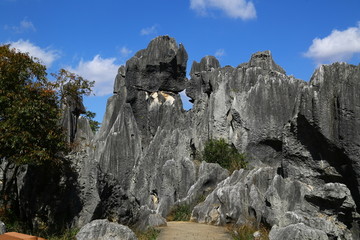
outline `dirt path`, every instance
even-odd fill
[[[230,235],[224,227],[215,226],[190,222],[183,222],[174,221],[168,222],[166,227],[160,227],[161,232],[156,240],[228,240],[232,239]]]

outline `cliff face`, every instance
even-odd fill
[[[219,224],[244,222],[250,217],[261,223],[272,226],[271,239],[283,239],[285,233],[301,229],[305,236],[315,231],[319,236],[332,238],[355,239],[359,237],[359,216],[357,210],[360,198],[360,67],[341,63],[319,67],[309,83],[286,75],[285,71],[275,63],[269,51],[255,53],[248,62],[235,68],[227,66],[222,68],[216,58],[208,56],[192,66],[190,80],[186,79],[187,54],[184,47],[168,36],[162,36],[151,41],[147,48],[138,52],[120,69],[114,83],[114,95],[109,99],[103,123],[86,154],[78,161],[80,194],[84,206],[76,221],[80,226],[96,218],[111,218],[122,223],[152,224],[151,219],[163,220],[172,206],[183,202],[194,203],[199,196],[209,194],[205,201],[196,206],[192,216],[195,221]],[[201,151],[207,139],[221,137],[231,143],[240,151],[246,153],[250,166],[248,170],[235,171],[232,175],[218,165],[206,163],[196,164],[196,154]],[[184,111],[179,93],[184,90],[194,104],[190,111]]]

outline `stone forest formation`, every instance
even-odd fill
[[[161,36],[152,40],[146,49],[140,50],[119,69],[114,84],[114,94],[108,99],[105,115],[100,129],[94,136],[86,119],[72,113],[84,106],[68,106],[63,123],[68,128],[72,138],[79,143],[78,150],[69,155],[74,171],[52,181],[44,183],[35,179],[41,170],[28,168],[23,173],[19,181],[20,207],[29,219],[57,224],[68,224],[80,227],[96,219],[105,219],[141,229],[166,223],[165,218],[173,206],[185,203],[195,206],[191,217],[192,221],[217,225],[242,224],[251,219],[270,228],[270,239],[331,239],[360,239],[360,66],[338,63],[319,66],[308,83],[287,75],[285,70],[275,63],[269,50],[254,53],[248,62],[234,67],[229,66],[221,67],[219,62],[214,56],[207,56],[192,64],[189,80],[186,76],[188,56],[184,46],[167,36]],[[248,167],[231,173],[217,164],[197,161],[197,154],[202,151],[207,140],[223,138],[240,152],[245,153]],[[184,111],[179,93],[185,90],[193,105],[192,109]],[[52,184],[53,193],[44,192]],[[204,196],[204,202],[197,203],[200,196]]]

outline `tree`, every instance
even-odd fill
[[[11,194],[16,194],[16,177],[20,166],[27,164],[32,165],[61,164],[63,160],[62,156],[68,149],[63,130],[59,123],[59,119],[61,114],[55,89],[55,85],[48,81],[46,77],[46,67],[40,64],[39,60],[30,56],[26,53],[22,53],[10,48],[9,44],[0,46],[0,164],[4,166],[2,183],[1,196],[3,203],[12,199]]]
[[[243,153],[239,153],[237,149],[231,144],[229,144],[222,138],[218,139],[209,139],[206,143],[202,155],[204,161],[211,163],[217,163],[221,166],[231,171],[231,172],[238,169],[247,167],[247,163],[245,160],[245,156]]]
[[[83,104],[83,96],[89,96],[91,93],[94,85],[94,81],[90,81],[74,73],[68,71],[64,69],[60,69],[58,73],[53,73],[51,74],[56,80],[54,84],[58,90],[58,98],[60,99],[61,107],[64,111],[63,114],[62,123],[68,132],[68,139],[71,144],[75,139],[76,134],[77,130],[77,121],[80,115],[80,114],[84,114],[89,121],[91,127],[93,131],[97,130],[99,123],[93,120],[95,113],[90,112],[86,110]]]
[[[58,90],[58,96],[62,104],[67,104],[67,98],[71,98],[73,100],[82,102],[83,96],[88,96],[92,93],[92,89],[94,86],[95,81],[90,81],[76,74],[71,72],[64,69],[60,69],[58,73],[54,73],[50,74],[56,79],[55,85]]]
[[[32,57],[25,53],[20,53],[6,45],[0,47],[0,159],[19,164],[40,164],[51,161],[55,162],[60,160],[59,153],[66,150],[66,144],[63,140],[64,137],[62,129],[58,123],[61,114],[56,95],[55,86],[47,80],[46,75],[45,66],[41,65],[37,59]]]
[[[2,179],[0,176],[0,213],[2,218],[25,221],[27,226],[32,228],[35,215],[41,218],[47,223],[50,215],[56,213],[56,209],[48,203],[58,201],[67,195],[67,189],[74,191],[72,184],[63,184],[64,179],[70,183],[75,182],[76,175],[70,165],[69,161],[65,160],[64,156],[70,149],[64,129],[61,123],[64,113],[63,104],[82,103],[82,95],[89,95],[94,82],[88,81],[79,76],[62,69],[55,75],[56,81],[50,82],[46,77],[46,68],[37,59],[30,56],[26,53],[19,52],[7,45],[2,45],[0,49],[0,164]],[[27,169],[22,176],[24,186],[19,190],[17,180],[21,168]],[[30,211],[27,207],[30,202],[48,204],[46,208],[31,206],[36,211]],[[71,109],[71,117],[78,117],[79,109],[77,105]],[[68,219],[65,212],[62,219]],[[48,197],[48,192],[51,187],[52,191]],[[61,219],[56,225],[62,225]]]
[[[94,133],[99,129],[100,125],[100,123],[98,121],[94,120],[94,119],[96,115],[96,113],[90,111],[86,111],[86,113],[84,115],[85,118],[88,119],[89,123],[91,128]]]

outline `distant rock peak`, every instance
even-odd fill
[[[164,91],[168,91],[176,93],[183,91],[185,89],[186,81],[186,68],[188,57],[186,50],[182,44],[178,45],[175,39],[168,36],[161,36],[152,40],[146,48],[137,52],[134,57],[127,61],[126,66],[126,85],[128,89],[134,88],[135,87],[149,92]]]
[[[212,69],[216,69],[221,67],[219,61],[213,56],[205,56],[205,57],[201,59],[200,63],[194,61],[191,69],[190,74],[191,75],[204,71],[211,71]]]
[[[257,52],[252,55],[250,60],[248,64],[248,67],[259,67],[265,70],[270,70],[279,72],[284,74],[286,73],[285,70],[275,63],[269,50],[265,50],[267,51]]]
[[[121,91],[121,87],[122,89],[125,85],[125,75],[126,77],[125,70],[125,66],[123,65],[119,67],[117,75],[115,79],[114,86],[114,88],[113,93],[115,94]]]
[[[143,51],[139,51],[135,56],[139,58],[145,58],[146,60],[146,64],[152,64],[156,65],[160,63],[161,62],[168,62],[172,61],[172,59],[178,55],[178,53],[184,56],[183,54],[184,48],[181,44],[179,46],[177,43],[175,39],[168,36],[159,36],[151,41],[148,45],[146,49]],[[183,61],[185,61],[183,60],[187,61],[187,53],[186,55],[186,59],[178,59]],[[179,63],[184,65],[184,62]],[[185,63],[186,66],[186,62]]]

